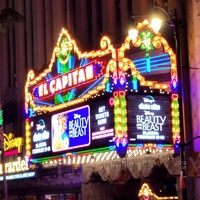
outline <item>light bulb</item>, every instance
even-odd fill
[[[131,40],[135,41],[138,35],[138,30],[136,29],[130,29],[128,32],[128,34],[131,39]]]
[[[153,29],[156,33],[160,30],[162,22],[159,18],[153,18],[151,22],[152,27]]]

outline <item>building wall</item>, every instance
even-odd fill
[[[200,109],[199,105],[200,93],[200,69],[199,71],[200,65],[200,26],[199,22],[200,18],[200,1],[198,0],[194,0],[191,2],[186,1],[186,10],[185,8],[187,21],[188,29],[187,27],[188,43],[188,53],[190,72],[190,92],[192,113],[192,117],[193,137],[200,136]],[[200,199],[200,193],[199,189],[200,185],[200,181],[199,177],[194,179],[195,183],[195,197],[196,199]],[[194,151],[200,152],[200,144],[199,146],[200,139],[196,139],[193,143]]]
[[[7,99],[5,103],[9,102],[13,96],[13,91],[17,92],[16,98],[21,101],[24,98],[23,89],[25,82],[25,78],[28,70],[32,69],[39,70],[44,67],[50,62],[53,50],[60,32],[63,27],[67,28],[72,36],[77,40],[82,50],[99,49],[99,41],[103,34],[108,35],[112,38],[114,43],[123,41],[127,33],[129,17],[131,12],[137,13],[148,12],[153,5],[152,1],[148,1],[147,5],[144,0],[136,2],[132,0],[112,0],[108,1],[90,0],[59,0],[55,1],[43,0],[25,0],[27,1],[20,0],[16,1],[10,0],[2,0],[0,3],[0,10],[7,8],[11,8],[23,15],[25,19],[24,23],[18,23],[6,34],[1,34],[0,43],[0,48],[1,56],[0,60],[1,66],[8,70],[3,70],[0,76],[1,80],[0,87],[3,93],[8,93]]]

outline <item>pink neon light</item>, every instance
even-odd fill
[[[17,149],[16,150],[12,150],[4,152],[4,156],[8,156],[15,155],[19,153]]]

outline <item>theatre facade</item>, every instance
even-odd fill
[[[179,150],[177,145],[180,141],[180,134],[178,94],[178,84],[176,56],[166,40],[159,32],[154,31],[148,21],[145,20],[137,25],[138,35],[134,41],[127,36],[122,44],[114,45],[109,37],[102,36],[99,49],[90,51],[82,51],[73,38],[66,29],[62,29],[55,47],[49,65],[39,71],[28,71],[25,87],[25,111],[26,115],[25,126],[25,156],[29,166],[37,170],[37,180],[34,191],[36,198],[42,195],[46,198],[75,199],[150,199],[178,199],[180,187],[179,185],[180,163],[179,155],[176,155]]]

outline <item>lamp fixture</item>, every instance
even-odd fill
[[[151,24],[152,28],[156,34],[157,33],[158,33],[162,25],[162,18],[159,12],[159,10],[160,10],[165,13],[166,17],[167,15],[168,21],[166,23],[173,27],[175,26],[175,22],[177,24],[181,24],[180,19],[177,18],[177,13],[175,8],[173,11],[173,17],[170,17],[170,16],[165,9],[158,5],[156,1],[155,0],[154,6],[154,10],[152,15],[140,14],[131,14],[130,21],[129,29],[128,34],[131,40],[132,39],[134,41],[136,40],[138,33],[138,29],[137,31],[136,25],[135,18],[142,17],[149,17],[150,15],[151,20]],[[177,21],[178,20],[180,21]]]
[[[134,41],[136,40],[138,34],[138,30],[137,30],[135,22],[135,18],[133,14],[132,14],[130,18],[130,22],[129,27],[128,34],[131,40]]]

